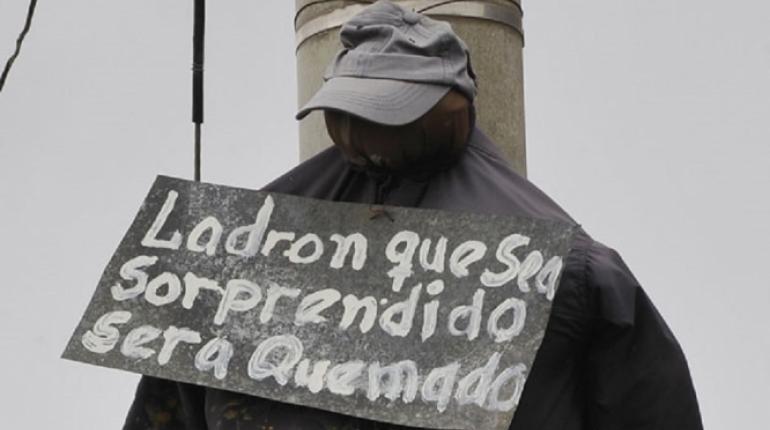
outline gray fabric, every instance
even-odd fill
[[[448,24],[405,9],[386,0],[380,0],[355,16],[343,26],[340,35],[343,47],[327,68],[324,85],[298,113],[296,118],[301,119],[314,109],[340,110],[376,123],[388,125],[402,125],[414,121],[425,113],[451,88],[455,88],[470,100],[475,99],[476,89],[468,49]]]

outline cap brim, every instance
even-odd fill
[[[346,112],[373,122],[385,125],[402,125],[412,122],[422,116],[435,105],[452,88],[447,86],[386,79],[377,79],[350,77],[334,77],[325,82],[319,90],[303,108],[297,113],[296,118],[301,119],[314,110],[323,109],[337,110]]]

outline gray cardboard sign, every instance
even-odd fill
[[[389,207],[385,217],[368,205],[331,202],[195,182],[159,176],[104,272],[92,300],[62,355],[67,359],[248,394],[394,424],[437,429],[508,429],[545,329],[573,231],[568,225],[535,219]]]

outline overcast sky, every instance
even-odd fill
[[[617,1],[538,0],[525,2],[525,83],[529,177],[579,220],[595,238],[619,250],[675,332],[688,357],[707,429],[765,429],[770,421],[770,284],[767,273],[770,259],[770,3],[757,1],[678,0]],[[128,226],[156,174],[192,177],[192,126],[189,121],[192,1],[66,1],[40,1],[34,25],[0,100],[0,266],[4,277],[0,302],[0,411],[4,428],[114,429],[122,425],[138,376],[58,359],[89,298],[105,265]],[[297,148],[293,0],[208,2],[207,79],[203,180],[256,189],[297,163]],[[10,55],[26,14],[27,0],[1,0],[0,5],[0,61]]]

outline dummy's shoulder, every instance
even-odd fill
[[[563,222],[570,225],[577,225],[576,221],[550,197],[532,182],[514,171],[495,145],[478,129],[474,129],[466,151],[453,168],[436,177],[431,185],[435,189],[454,196],[459,209],[495,214],[508,214],[546,220]]]
[[[638,297],[644,294],[641,286],[631,271],[617,251],[597,241],[593,241],[591,246],[587,250],[587,281],[594,297],[594,303],[597,315],[605,322],[619,326],[632,325],[635,318],[636,302]]]
[[[581,229],[576,234],[572,248],[566,260],[562,281],[554,306],[563,311],[580,314],[597,322],[618,326],[633,326],[638,298],[644,296],[643,289],[618,252],[614,249],[593,239]]]
[[[491,212],[515,214],[535,218],[563,222],[577,227],[573,245],[566,260],[560,290],[555,299],[554,312],[573,316],[577,319],[591,318],[622,325],[633,321],[636,298],[641,290],[639,284],[617,251],[593,239],[572,217],[544,192],[533,183],[512,170],[498,149],[478,128],[471,137],[467,152],[452,175],[463,180],[454,180],[454,189],[462,192],[464,204]]]
[[[285,173],[261,189],[267,191],[317,198],[327,198],[328,193],[335,183],[339,182],[349,168],[339,151],[334,146],[324,150]]]

